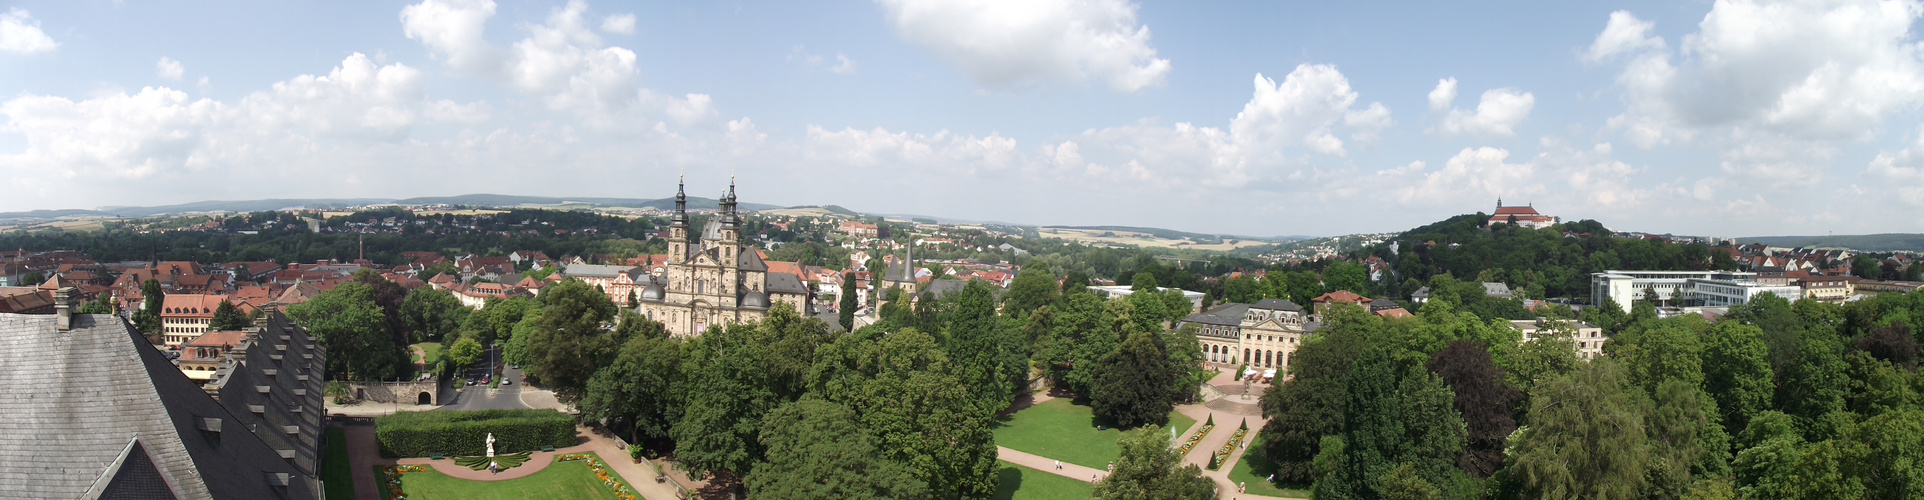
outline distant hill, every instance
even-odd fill
[[[1917,252],[1924,251],[1924,234],[1912,233],[1884,233],[1882,234],[1855,235],[1791,236],[1745,237],[1735,239],[1744,243],[1761,243],[1771,246],[1798,248],[1805,247],[1844,248],[1869,252],[1912,251]]]
[[[524,196],[489,194],[469,194],[455,196],[410,198],[397,200],[384,198],[225,200],[202,201],[182,204],[146,207],[123,206],[105,207],[95,210],[77,209],[39,210],[20,212],[0,212],[0,219],[48,219],[73,216],[141,217],[198,212],[229,212],[233,213],[267,211],[295,208],[314,209],[328,209],[390,203],[409,205],[424,205],[439,204],[508,207],[527,205],[544,205],[581,204],[598,206],[671,209],[673,205],[673,198],[649,200],[640,199],[583,197],[575,198]],[[718,209],[718,200],[698,197],[688,197],[688,207],[692,209]],[[773,205],[750,203],[740,203],[741,209],[754,211],[781,208]]]
[[[1260,237],[1236,235],[1227,235],[1196,233],[1157,228],[1126,226],[1042,226],[1046,228],[1107,231],[1117,231],[1141,233],[1164,239],[1232,239],[1283,242],[1293,241],[1304,238],[1295,236],[1275,237]]]
[[[62,210],[37,210],[22,212],[0,212],[0,220],[11,219],[50,219],[69,216],[92,216],[105,215],[100,212],[92,210],[74,209],[64,209]]]

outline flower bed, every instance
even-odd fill
[[[405,473],[413,473],[424,472],[428,470],[428,465],[400,465],[398,466],[377,466],[377,479],[381,485],[384,497],[390,500],[405,500],[407,497],[402,487],[401,475]]]
[[[1229,457],[1240,444],[1242,440],[1246,435],[1248,431],[1246,418],[1243,423],[1226,444],[1213,455],[1209,464],[1208,469],[1213,470],[1217,470],[1226,462]]]
[[[1189,438],[1180,448],[1180,456],[1186,456],[1200,441],[1204,437],[1213,429],[1213,414],[1196,434]]]
[[[586,453],[575,453],[559,456],[555,461],[572,461],[577,460],[586,461],[590,469],[603,484],[609,486],[613,491],[616,497],[622,500],[641,500],[636,491],[627,485],[615,474],[608,470],[608,466],[592,454]]]

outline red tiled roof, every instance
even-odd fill
[[[1328,303],[1332,302],[1339,303],[1366,304],[1372,302],[1372,300],[1344,290],[1339,290],[1333,292],[1327,293],[1312,299],[1312,303]]]
[[[1497,207],[1495,215],[1500,216],[1515,215],[1520,217],[1527,216],[1539,216],[1543,215],[1530,206],[1510,206],[1506,207]]]
[[[164,294],[161,317],[188,318],[212,318],[216,309],[220,303],[226,301],[226,297],[218,295],[176,294]]]

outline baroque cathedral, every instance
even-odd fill
[[[806,298],[807,289],[773,291],[778,297],[771,299],[767,265],[756,250],[741,245],[742,215],[738,212],[733,179],[719,202],[720,210],[708,220],[697,239],[691,228],[686,206],[685,181],[678,188],[668,236],[668,253],[665,272],[640,292],[640,307],[647,317],[664,325],[672,336],[698,335],[709,327],[764,319],[774,301],[799,303]],[[796,291],[801,292],[802,297],[784,297]]]

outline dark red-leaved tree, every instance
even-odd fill
[[[1879,359],[1900,365],[1909,370],[1916,370],[1919,349],[1908,325],[1901,322],[1894,322],[1891,326],[1873,329],[1868,333],[1855,340],[1855,347],[1866,352]]]
[[[1467,443],[1457,461],[1457,466],[1477,478],[1487,478],[1503,465],[1505,444],[1508,437],[1517,427],[1513,415],[1516,405],[1522,398],[1522,394],[1506,382],[1505,372],[1494,364],[1484,343],[1471,340],[1458,340],[1434,354],[1428,364],[1428,369],[1437,374],[1455,393],[1455,407],[1467,425]]]

